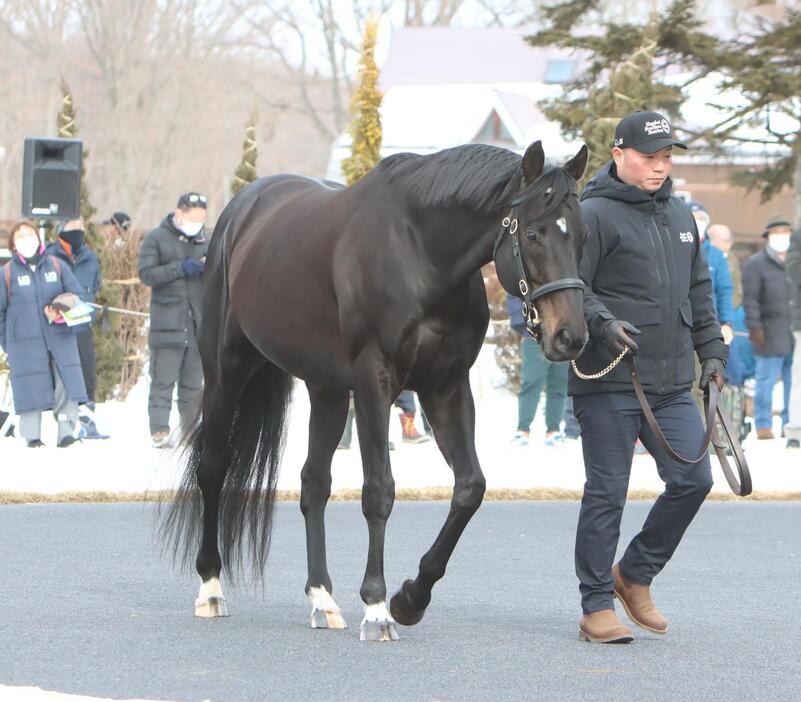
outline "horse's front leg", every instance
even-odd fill
[[[300,507],[305,519],[306,533],[308,578],[305,590],[312,605],[311,628],[342,629],[347,627],[339,607],[334,600],[331,580],[327,569],[325,527],[325,510],[331,489],[331,468],[332,456],[341,437],[348,411],[349,395],[347,391],[327,392],[309,387],[311,407],[309,429],[309,452],[301,474],[302,485]]]
[[[390,607],[393,618],[402,625],[413,625],[421,620],[430,601],[433,585],[445,575],[446,566],[465,527],[482,502],[486,483],[478,461],[474,443],[475,411],[467,374],[445,389],[437,388],[437,392],[418,392],[422,406],[431,425],[439,448],[454,472],[455,482],[450,510],[444,525],[431,548],[420,560],[418,576],[413,580],[407,580],[391,600]]]
[[[387,365],[377,353],[370,355],[363,353],[355,366],[354,387],[354,400],[359,441],[363,465],[362,509],[368,525],[369,541],[366,569],[360,593],[365,606],[365,615],[360,627],[360,640],[365,641],[394,641],[398,639],[395,624],[386,606],[386,588],[384,574],[384,547],[386,523],[394,504],[395,486],[389,459],[388,424],[393,393],[390,383],[391,374]]]

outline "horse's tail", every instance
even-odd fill
[[[209,431],[224,431],[223,427],[207,427],[208,419],[202,417],[186,438],[186,467],[179,487],[162,522],[162,537],[179,563],[188,568],[198,552],[203,529],[203,503],[198,481],[198,470],[220,471],[227,467],[219,499],[218,542],[223,568],[232,579],[243,573],[246,565],[252,565],[252,572],[257,580],[262,577],[269,549],[277,480],[285,439],[286,422],[292,389],[292,377],[271,362],[266,362],[252,376],[244,389],[234,414],[228,439],[228,465],[202,465],[204,458],[204,432]]]
[[[186,466],[179,487],[161,522],[162,540],[177,561],[187,568],[198,552],[203,529],[204,508],[197,475],[214,476],[225,470],[219,500],[218,523],[218,545],[224,571],[233,578],[244,572],[246,564],[251,565],[256,580],[262,577],[269,549],[277,479],[285,441],[287,418],[294,378],[274,364],[260,356],[260,363],[254,372],[245,378],[233,413],[218,412],[213,415],[214,397],[206,398],[207,393],[224,393],[219,383],[231,380],[219,377],[204,388],[204,401],[210,416],[200,414],[183,439]],[[208,432],[227,432],[222,453],[204,451]],[[221,285],[222,310],[229,311],[227,285]]]

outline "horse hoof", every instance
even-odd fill
[[[195,602],[195,617],[205,618],[228,617],[229,615],[227,608],[226,602],[224,597],[210,597],[206,599],[198,598]]]
[[[335,629],[339,630],[348,628],[341,611],[336,610],[314,609],[311,615],[311,629]]]
[[[406,626],[412,626],[418,624],[422,619],[425,613],[425,608],[418,610],[412,610],[405,605],[401,590],[392,597],[390,604],[390,611],[393,618],[397,623]]]
[[[366,606],[364,618],[361,623],[360,636],[360,641],[398,641],[399,637],[394,622],[387,609],[385,602]]]
[[[382,621],[366,621],[362,622],[360,633],[360,641],[398,641],[399,637],[394,622],[390,620]]]

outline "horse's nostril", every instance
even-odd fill
[[[552,342],[554,349],[561,353],[567,351],[572,342],[571,337],[565,326],[557,331],[553,338]]]

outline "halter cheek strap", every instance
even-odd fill
[[[528,333],[539,342],[542,336],[542,323],[534,302],[538,299],[553,292],[569,289],[584,289],[584,282],[578,278],[564,278],[551,281],[531,290],[528,283],[529,277],[526,272],[520,249],[519,224],[517,217],[517,210],[524,198],[517,198],[511,202],[511,209],[509,213],[502,221],[500,230],[493,247],[492,257],[495,261],[497,252],[503,240],[504,234],[508,232],[511,240],[513,257],[517,271],[518,286],[523,299],[523,305],[522,310]]]

